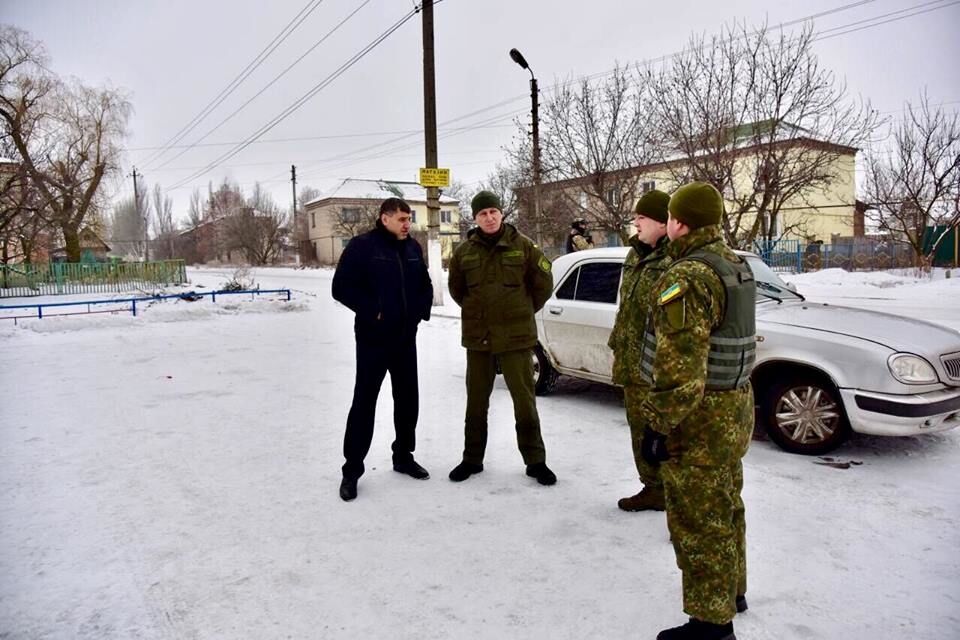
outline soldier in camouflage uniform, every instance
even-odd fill
[[[737,611],[746,609],[745,519],[742,498],[742,459],[748,448],[754,424],[753,394],[749,379],[755,357],[755,282],[747,264],[724,244],[719,225],[724,211],[720,193],[707,183],[691,183],[675,191],[669,203],[668,252],[673,260],[657,287],[659,293],[646,343],[655,350],[648,371],[653,386],[638,412],[647,425],[641,445],[642,456],[651,464],[659,464],[665,490],[667,521],[682,577],[684,611],[691,617],[687,624],[660,632],[657,640],[735,640],[732,620]]]
[[[467,349],[465,443],[462,461],[449,474],[451,481],[460,482],[482,471],[487,435],[487,414],[498,363],[513,401],[518,445],[526,467],[526,474],[544,485],[553,485],[558,478],[547,466],[535,398],[532,349],[537,344],[537,331],[534,314],[543,307],[553,288],[551,264],[532,240],[521,234],[511,225],[503,223],[500,199],[493,193],[481,190],[470,203],[478,227],[469,232],[467,240],[456,248],[449,265],[449,289],[451,296],[461,308],[462,345]]]
[[[666,254],[667,239],[666,230],[670,195],[658,190],[650,190],[639,199],[635,208],[634,224],[638,232],[629,240],[632,247],[625,259],[618,312],[608,343],[614,354],[612,382],[623,387],[625,403],[635,463],[643,488],[638,494],[618,500],[618,507],[624,511],[664,510],[664,494],[658,466],[651,465],[642,458],[640,447],[644,426],[638,412],[650,387],[642,370],[644,335],[651,309],[655,301],[655,286],[671,261]]]

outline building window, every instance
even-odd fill
[[[614,207],[618,207],[620,203],[620,194],[617,188],[611,188],[607,190],[606,199],[609,204]]]
[[[441,223],[452,223],[452,211],[448,210],[441,210]]]
[[[342,210],[342,217],[343,223],[350,224],[359,223],[361,219],[361,212],[360,208],[348,208],[344,207]]]
[[[645,181],[641,183],[641,193],[646,193],[655,189],[656,187],[656,181]]]
[[[311,212],[311,228],[315,228],[316,226],[316,212]]]
[[[580,209],[586,209],[588,201],[588,194],[584,191],[579,192],[579,201],[578,201]]]
[[[416,210],[412,209],[411,210],[411,223],[416,225],[417,221],[417,214]]]
[[[344,249],[346,248],[350,241],[350,238],[342,238],[341,241],[341,248]]]

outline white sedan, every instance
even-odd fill
[[[777,444],[790,452],[819,455],[838,447],[852,431],[876,435],[910,435],[943,431],[960,426],[960,333],[935,324],[884,313],[811,302],[795,292],[755,254],[740,252],[749,262],[757,282],[757,363],[752,376],[759,421]],[[555,290],[537,317],[539,340],[536,353],[537,394],[544,395],[553,390],[559,374],[610,384],[613,356],[606,344],[616,316],[622,267],[629,248],[619,247],[584,251],[561,256],[553,262]]]

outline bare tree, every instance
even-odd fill
[[[757,237],[770,239],[803,229],[806,222],[800,215],[780,219],[786,205],[800,202],[814,209],[807,197],[853,178],[837,161],[842,155],[854,155],[878,125],[877,115],[866,103],[848,98],[846,86],[820,65],[811,45],[816,36],[810,23],[798,34],[771,33],[765,25],[754,31],[739,23],[712,37],[693,36],[687,48],[660,67],[640,70],[646,108],[654,117],[659,138],[659,157],[677,185],[692,180],[708,181],[724,194],[728,209],[722,224],[727,241],[737,247],[748,247]]]
[[[302,263],[315,263],[317,259],[316,252],[309,239],[309,216],[306,210],[306,205],[321,195],[321,190],[308,186],[302,186],[298,195],[297,207],[293,224],[293,231],[292,238],[295,244]]]
[[[375,227],[379,214],[379,207],[357,202],[356,204],[346,204],[341,206],[333,213],[332,235],[351,238]]]
[[[561,84],[545,105],[543,121],[543,173],[555,184],[541,190],[541,206],[545,197],[553,197],[551,218],[556,219],[563,215],[561,227],[564,233],[573,217],[584,217],[597,227],[620,234],[640,193],[642,175],[633,169],[648,162],[651,155],[646,137],[649,133],[649,113],[642,101],[642,94],[634,76],[625,68],[617,66],[610,75],[595,83],[586,78],[575,86],[569,83]]]
[[[171,197],[163,195],[161,185],[156,183],[152,192],[152,208],[156,226],[157,249],[153,252],[156,258],[172,259],[175,254],[175,241],[177,233],[177,226],[173,217],[173,203]]]
[[[64,240],[68,261],[80,261],[79,233],[88,215],[96,212],[101,181],[119,171],[120,143],[125,136],[131,106],[125,95],[116,89],[87,87],[75,82],[62,82],[46,70],[46,55],[43,47],[22,30],[2,25],[0,35],[0,112],[4,127],[4,135],[10,139],[29,178],[43,200],[51,222],[57,226]]]
[[[928,95],[924,91],[917,106],[908,103],[905,116],[893,126],[891,143],[888,148],[871,150],[867,158],[864,194],[870,208],[866,214],[881,231],[888,232],[893,240],[909,244],[915,255],[918,266],[929,267],[938,247],[951,230],[960,227],[960,116],[955,112],[951,114],[930,105]],[[928,243],[924,242],[926,229],[932,226],[938,230]]]
[[[149,216],[150,204],[146,189],[137,193],[139,204],[132,195],[121,200],[115,204],[111,213],[109,242],[114,252],[122,255],[131,256],[141,259],[145,254],[146,222]]]
[[[260,184],[256,182],[252,194],[243,207],[224,219],[224,240],[229,248],[241,250],[249,264],[260,265],[275,263],[280,257],[286,238],[289,214],[275,203],[271,195],[264,190]]]
[[[190,228],[194,228],[203,222],[204,214],[204,203],[202,195],[199,188],[195,188],[191,194],[188,207],[188,224]]]

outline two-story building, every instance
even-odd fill
[[[770,238],[796,240],[802,242],[830,242],[833,238],[863,235],[863,213],[856,208],[855,163],[857,149],[814,139],[801,130],[795,129],[774,142],[754,145],[743,141],[726,151],[730,159],[725,161],[732,170],[732,180],[726,193],[728,213],[736,209],[732,202],[733,196],[752,193],[755,181],[763,179],[764,175],[758,168],[765,157],[777,156],[778,166],[792,170],[794,165],[809,162],[810,155],[817,157],[816,174],[827,177],[815,181],[816,186],[797,189],[791,186],[791,194],[778,194],[777,216],[766,216],[759,225]],[[619,243],[618,234],[611,229],[601,230],[605,204],[584,189],[592,178],[584,177],[543,184],[541,188],[541,202],[560,202],[561,215],[585,217],[595,230],[594,239],[598,246]],[[611,172],[608,182],[612,185],[628,186],[629,195],[606,193],[607,198],[629,197],[635,202],[644,192],[655,188],[670,193],[680,186],[675,176],[683,174],[690,161],[687,157],[678,157]],[[740,228],[745,229],[754,224],[757,214],[747,210],[740,220]],[[544,217],[553,213],[544,209]],[[521,203],[530,200],[521,196]]]
[[[343,250],[351,238],[372,229],[377,218],[380,204],[386,199],[392,197],[401,198],[410,205],[413,217],[412,234],[422,237],[427,231],[428,217],[426,189],[417,183],[385,180],[371,180],[347,178],[331,191],[305,204],[306,224],[309,240],[320,264],[336,264]],[[459,201],[446,196],[440,196],[440,232],[441,254],[447,260],[460,237]]]

